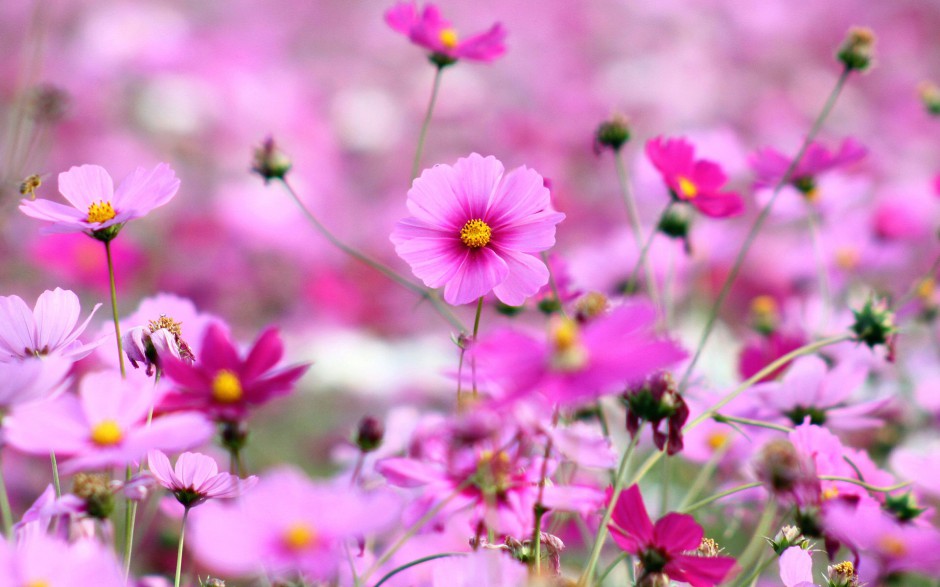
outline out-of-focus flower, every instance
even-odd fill
[[[870,68],[873,59],[875,36],[872,30],[866,27],[851,27],[837,53],[837,57],[849,71],[864,71]]]
[[[79,395],[63,394],[51,400],[17,406],[4,421],[8,441],[11,446],[26,453],[47,455],[51,452],[71,458],[60,467],[65,471],[127,465],[137,462],[152,448],[175,452],[201,445],[213,434],[213,426],[203,415],[195,413],[179,413],[156,418],[147,426],[145,422],[153,402],[154,391],[152,382],[142,377],[124,379],[116,372],[105,371],[87,374],[80,383]]]
[[[665,574],[669,580],[688,583],[695,587],[712,587],[722,582],[735,564],[735,558],[724,556],[704,556],[698,552],[703,540],[704,531],[689,514],[668,513],[653,524],[648,514],[638,486],[634,484],[620,494],[612,514],[610,525],[611,538],[624,550],[637,557],[641,569],[638,584],[642,583],[643,577]]]
[[[51,357],[40,361],[32,360],[16,361],[8,363],[0,363],[0,409],[5,409],[15,405],[53,397],[63,391],[67,380],[66,376],[72,365],[70,360],[57,357]]]
[[[345,565],[344,540],[357,536],[373,534],[386,528],[398,518],[397,500],[386,493],[364,494],[350,490],[347,486],[335,487],[314,483],[294,469],[281,469],[264,474],[257,485],[239,499],[226,502],[211,501],[192,512],[192,546],[195,557],[212,570],[223,575],[266,574],[270,577],[281,578],[303,576],[308,580],[330,581],[341,564]]]
[[[706,160],[696,160],[694,146],[684,138],[670,139],[658,137],[649,141],[646,146],[646,154],[661,175],[675,200],[689,203],[705,215],[718,218],[733,216],[743,213],[744,207],[743,200],[738,193],[720,191],[727,181],[727,177],[719,164]]]
[[[80,312],[80,303],[77,295],[71,291],[58,288],[41,293],[32,311],[20,297],[13,295],[0,297],[0,363],[17,359],[55,355],[73,360],[77,360],[89,354],[100,342],[84,344],[77,340],[101,304],[96,304],[84,322],[76,326]]]
[[[788,183],[797,189],[810,201],[815,201],[818,195],[816,178],[823,173],[858,162],[866,156],[868,151],[862,144],[851,138],[846,138],[842,142],[838,150],[831,152],[818,142],[811,142],[797,165],[788,178]],[[749,157],[749,163],[757,176],[754,183],[755,188],[774,188],[782,181],[792,162],[791,158],[770,147],[758,151]]]
[[[460,59],[489,62],[501,56],[505,51],[504,41],[506,34],[500,23],[495,23],[488,31],[461,39],[452,24],[442,17],[437,7],[430,3],[420,12],[415,2],[400,2],[386,12],[385,20],[392,29],[409,37],[412,42],[431,51],[430,60],[440,67],[450,65]]]
[[[461,557],[450,557],[434,562],[432,574],[432,587],[517,587],[525,585],[528,573],[526,566],[500,549],[489,549],[485,548]]]
[[[72,544],[40,532],[25,533],[15,545],[0,540],[0,584],[14,586],[72,587],[85,587],[92,585],[103,587],[124,587],[126,583],[119,565],[112,552],[94,540],[81,539]]]
[[[129,360],[134,367],[138,369],[138,363],[144,363],[148,377],[157,370],[161,368],[167,357],[188,363],[192,363],[195,358],[191,348],[182,337],[181,322],[177,322],[168,316],[164,315],[159,318],[151,321],[147,327],[136,327],[129,330],[122,336],[123,348]]]
[[[786,332],[778,330],[766,336],[755,337],[744,345],[740,354],[738,364],[739,373],[742,378],[749,379],[778,359],[805,345],[807,341],[804,334],[797,332]],[[763,377],[760,381],[770,381],[779,377],[793,362],[787,362]]]
[[[644,378],[652,373],[668,367],[685,357],[685,352],[673,341],[657,336],[654,330],[657,315],[652,307],[644,304],[629,304],[617,308],[582,325],[569,318],[558,317],[551,325],[547,337],[535,337],[516,330],[500,330],[483,339],[469,351],[477,362],[477,377],[493,382],[499,389],[498,402],[512,402],[534,393],[542,393],[554,404],[570,406],[593,400],[604,394],[622,391],[624,385]]]
[[[631,134],[629,120],[626,116],[620,114],[615,114],[607,120],[601,123],[595,131],[594,142],[594,150],[598,155],[605,148],[618,151],[629,141]]]
[[[411,267],[414,274],[430,288],[444,287],[444,300],[455,305],[469,303],[492,291],[501,302],[517,307],[549,281],[548,267],[535,254],[548,249],[555,244],[555,226],[566,216],[551,209],[550,195],[541,175],[525,167],[517,168],[504,176],[504,167],[497,159],[473,153],[469,157],[459,159],[454,166],[438,165],[423,172],[408,192],[407,207],[412,216],[398,222],[391,235],[396,251]]]
[[[255,475],[241,480],[237,476],[227,473],[219,473],[215,460],[208,456],[198,453],[185,452],[178,457],[175,468],[171,466],[168,457],[162,451],[154,450],[148,453],[148,461],[149,469],[160,485],[172,492],[178,501],[187,509],[203,503],[209,499],[228,498],[236,497],[256,484],[258,479]]]
[[[928,81],[923,81],[918,86],[918,94],[927,112],[934,116],[940,116],[940,88],[935,83]]]
[[[897,330],[893,313],[885,300],[868,300],[860,310],[852,310],[855,320],[851,327],[857,341],[865,344],[872,348],[882,344],[890,347]]]
[[[292,161],[280,149],[272,137],[267,137],[260,146],[256,148],[253,155],[252,170],[263,178],[266,184],[275,179],[283,179],[292,167]]]
[[[643,422],[649,422],[652,428],[654,442],[659,450],[666,450],[669,455],[674,455],[683,449],[682,429],[689,416],[689,409],[679,392],[677,384],[669,372],[662,372],[649,376],[645,381],[630,386],[622,396],[627,408],[626,423],[628,431],[632,437],[638,433]],[[660,426],[664,419],[667,423],[667,432],[660,431]]]
[[[250,410],[275,398],[288,394],[310,365],[306,364],[280,369],[275,368],[283,354],[283,345],[277,330],[270,328],[261,333],[243,359],[221,325],[214,323],[208,327],[202,342],[199,361],[191,364],[178,360],[167,360],[164,364],[165,373],[176,383],[176,389],[166,394],[157,407],[159,413],[186,410],[198,410],[219,421],[237,422],[246,419]]]
[[[149,171],[139,167],[114,189],[112,178],[102,167],[95,165],[81,165],[59,175],[59,190],[72,206],[68,206],[43,199],[21,201],[20,210],[28,216],[53,223],[46,232],[83,232],[100,240],[108,241],[114,238],[126,221],[142,217],[154,209],[167,203],[177,192],[180,182],[167,164],[161,163]]]

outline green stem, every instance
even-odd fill
[[[752,572],[748,575],[738,584],[742,586],[753,586],[761,574],[778,558],[775,556],[769,558],[766,560],[758,563]]]
[[[182,562],[184,547],[184,541],[186,524],[190,508],[186,507],[183,515],[179,539],[174,587],[180,587]]]
[[[872,485],[854,478],[837,476],[822,475],[817,478],[826,481],[834,481],[850,483],[864,488],[870,491],[881,493],[887,493],[908,487],[913,483],[909,481],[890,486],[881,487]]]
[[[465,333],[466,329],[462,323],[447,307],[433,290],[429,290],[406,279],[390,268],[368,257],[342,242],[323,225],[302,201],[286,177],[281,179],[282,184],[315,229],[334,246],[346,254],[375,270],[406,289],[429,301],[438,313],[457,330]]]
[[[379,587],[393,576],[409,568],[419,565],[423,563],[442,558],[451,557],[459,557],[466,556],[466,553],[442,553],[438,554],[423,557],[400,566],[394,569],[381,578],[373,587]]]
[[[137,503],[125,498],[125,526],[124,555],[123,559],[124,565],[124,576],[126,581],[129,576],[132,556],[134,535],[137,507]],[[126,481],[130,481],[132,474],[132,470],[130,466],[126,467]]]
[[[411,177],[412,181],[417,178],[420,167],[420,163],[427,133],[432,117],[439,90],[443,67],[438,66],[435,74],[430,98],[420,132],[411,172]]]
[[[12,513],[4,476],[2,470],[2,463],[0,463],[0,515],[2,513],[4,533],[8,539],[12,539],[12,534],[13,522]]]
[[[540,476],[538,493],[536,502],[533,507],[535,522],[532,538],[532,547],[534,550],[534,565],[536,578],[541,575],[541,537],[542,519],[547,510],[542,503],[547,475],[548,464],[552,445],[552,440],[550,436],[546,443],[541,470]]]
[[[771,500],[768,503],[763,512],[749,544],[742,555],[738,559],[738,563],[741,568],[747,568],[759,560],[761,554],[763,549],[768,547],[766,541],[762,539],[768,532],[777,514],[777,508],[776,503]],[[759,569],[759,564],[755,566]]]
[[[110,245],[110,241],[105,241],[104,245],[106,253],[109,280],[112,315],[118,351],[120,370],[122,377],[126,377],[126,371],[124,358],[123,345],[120,328],[115,279],[115,275],[111,250]]]
[[[478,301],[473,326],[472,340],[470,344],[476,344],[478,335],[484,300],[484,296],[481,296]],[[476,371],[476,363],[475,356],[471,354],[471,365],[472,393],[474,398],[476,398],[478,393]]]
[[[719,414],[714,414],[713,419],[719,423],[736,423],[769,429],[789,433],[793,431],[793,428],[764,421],[737,417]]]
[[[615,164],[621,193],[627,208],[631,228],[637,248],[641,252],[637,263],[637,267],[641,266],[646,276],[648,293],[652,302],[658,305],[658,298],[657,285],[650,267],[646,261],[645,248],[643,240],[642,228],[639,218],[639,212],[630,185],[626,167],[623,158],[621,149],[616,149],[615,154]],[[651,237],[656,233],[658,227],[654,227]],[[633,282],[632,276],[628,284]]]
[[[701,469],[692,483],[679,505],[676,511],[682,512],[687,508],[689,504],[699,493],[706,484],[711,480],[718,465],[730,448],[733,443],[729,440],[725,440],[721,446],[714,450],[713,454]]]
[[[689,513],[712,503],[730,495],[751,489],[761,487],[761,482],[753,482],[724,491],[699,501],[687,506],[680,507],[678,511],[682,513]]]
[[[57,498],[61,497],[61,488],[56,456],[54,451],[50,451],[50,459],[52,471],[55,494]]]
[[[632,293],[635,289],[640,268],[645,265],[649,250],[653,242],[655,237],[659,231],[659,227],[663,220],[671,209],[675,202],[671,199],[664,209],[656,223],[653,227],[649,235],[640,252],[639,258],[630,275],[626,288],[626,293]]]
[[[720,310],[736,279],[750,248],[768,217],[775,201],[783,187],[787,185],[809,146],[819,131],[824,121],[831,111],[850,73],[850,69],[844,69],[797,153],[781,178],[774,188],[770,198],[755,220],[742,245],[710,313],[703,332],[692,358],[685,371],[678,387],[683,390],[712,332]]]
[[[608,526],[614,509],[621,493],[626,480],[626,473],[640,435],[636,434],[632,438],[621,459],[616,476],[610,501],[605,509],[595,537],[589,560],[578,582],[579,586],[583,587],[589,584],[593,575],[608,533]]]

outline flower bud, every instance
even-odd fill
[[[754,329],[762,334],[770,334],[775,331],[779,325],[780,321],[779,307],[776,301],[772,296],[766,295],[760,295],[752,299],[750,305],[750,311],[751,321]]]
[[[919,507],[916,498],[909,490],[907,493],[898,496],[887,495],[885,501],[885,507],[891,513],[900,521],[905,522],[912,520],[916,518],[926,511],[927,508]]]
[[[658,225],[658,230],[667,236],[677,239],[687,239],[689,229],[691,222],[691,210],[689,206],[673,205],[662,217]]]
[[[919,84],[918,89],[919,96],[927,112],[934,116],[940,116],[940,87],[933,83],[928,81],[924,81]]]
[[[631,132],[628,117],[618,113],[612,116],[609,120],[605,121],[598,126],[595,132],[594,141],[594,152],[599,155],[603,149],[608,148],[616,152],[620,150],[624,144],[628,142],[631,136]]]
[[[263,178],[267,184],[271,180],[278,179],[283,180],[286,175],[291,168],[292,164],[291,160],[279,149],[272,137],[268,137],[263,142],[260,147],[256,148],[254,152],[252,170]]]
[[[73,483],[73,493],[85,502],[86,510],[89,516],[102,520],[107,519],[114,510],[114,499],[107,476],[102,474],[79,473],[74,476]]]
[[[200,587],[225,587],[225,581],[221,579],[207,576],[204,580],[200,579]]]
[[[809,480],[801,458],[793,444],[787,439],[774,439],[767,443],[758,454],[755,466],[756,477],[772,491],[777,494],[792,494],[800,489],[801,485]]]
[[[366,416],[361,419],[358,425],[355,439],[355,443],[360,450],[364,453],[372,452],[379,448],[382,443],[384,435],[384,428],[381,422],[377,419],[371,416]]]
[[[855,340],[866,344],[871,348],[883,344],[887,345],[897,330],[894,324],[894,316],[884,300],[874,301],[869,299],[860,310],[853,310],[855,321],[850,329],[855,333]]]
[[[870,67],[873,57],[873,49],[875,41],[875,35],[871,29],[863,27],[852,27],[847,34],[846,39],[844,40],[837,53],[837,57],[845,66],[847,70],[865,71]]]
[[[588,292],[577,299],[574,303],[574,315],[576,320],[580,323],[585,323],[598,316],[602,315],[607,311],[609,304],[607,297],[603,294],[599,292]]]
[[[810,546],[809,540],[802,535],[800,528],[790,525],[786,525],[772,538],[766,538],[776,554],[780,555],[789,548],[795,546],[807,550]]]

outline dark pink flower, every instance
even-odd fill
[[[412,215],[397,223],[390,237],[399,256],[409,263],[415,275],[431,288],[444,287],[444,300],[455,305],[469,303],[492,291],[503,302],[512,306],[519,306],[548,282],[549,272],[542,260],[535,254],[548,249],[555,244],[555,226],[566,216],[551,209],[550,195],[541,175],[531,169],[520,167],[504,175],[504,167],[497,159],[473,153],[468,157],[459,159],[454,166],[438,165],[423,172],[408,192],[407,208]]]
[[[694,587],[712,587],[723,581],[735,564],[735,558],[724,556],[703,556],[697,553],[704,535],[703,530],[689,514],[669,513],[653,524],[644,505],[639,487],[635,484],[620,494],[614,509],[609,527],[612,539],[623,549],[637,557],[642,569],[643,576],[661,573],[667,575],[669,580],[688,583]]]
[[[276,329],[270,328],[261,333],[243,360],[239,352],[220,324],[212,324],[207,330],[202,341],[199,360],[192,364],[168,358],[162,363],[166,373],[176,384],[177,388],[163,397],[157,407],[158,411],[199,410],[218,420],[233,422],[245,420],[250,409],[289,393],[309,366],[305,364],[282,369],[274,369],[283,356],[283,345]]]
[[[575,405],[591,401],[604,394],[622,392],[624,386],[670,366],[685,357],[685,353],[676,343],[656,335],[654,328],[656,320],[655,310],[647,304],[632,304],[619,307],[582,325],[569,318],[558,318],[551,324],[548,336],[537,337],[516,330],[504,329],[484,338],[470,350],[476,360],[478,377],[496,385],[500,394],[498,402],[511,402],[535,393],[543,393],[552,404]]]
[[[646,143],[646,154],[652,163],[660,173],[674,198],[691,204],[705,215],[718,218],[738,215],[744,211],[743,197],[736,193],[719,191],[727,181],[727,177],[721,167],[712,161],[695,159],[694,146],[685,139],[668,139],[658,137]]]
[[[448,65],[459,59],[466,59],[484,62],[490,62],[501,56],[505,51],[504,41],[506,34],[500,23],[496,23],[486,32],[474,35],[461,40],[456,30],[451,23],[442,17],[437,7],[429,4],[420,12],[415,2],[400,2],[386,12],[385,19],[389,26],[396,31],[405,35],[414,43],[431,51],[431,59],[440,66]]]
[[[219,472],[215,460],[208,456],[198,453],[185,452],[178,457],[175,468],[171,466],[169,459],[162,451],[155,450],[148,452],[148,463],[150,471],[160,485],[172,492],[179,502],[187,508],[193,507],[211,499],[235,497],[256,484],[259,479],[255,476],[251,476],[243,480],[232,474]]]
[[[812,199],[815,187],[815,177],[822,173],[857,162],[867,156],[867,149],[855,140],[847,137],[836,152],[830,152],[818,142],[811,143],[789,178],[788,182]],[[782,180],[793,159],[772,148],[765,148],[749,156],[749,164],[756,173],[755,188],[773,188]]]
[[[152,210],[167,203],[176,194],[180,182],[167,164],[161,163],[149,171],[139,167],[115,189],[112,178],[105,169],[96,165],[83,165],[59,174],[59,190],[72,206],[41,199],[21,201],[20,210],[28,216],[54,223],[45,231],[54,233],[69,232],[84,232],[90,235],[99,234],[106,229],[114,227],[114,235],[125,222],[144,216]]]

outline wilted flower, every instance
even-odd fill
[[[182,337],[182,323],[164,315],[156,320],[151,320],[147,327],[138,326],[129,330],[122,336],[123,348],[129,360],[134,367],[138,369],[138,363],[144,363],[147,376],[153,375],[156,369],[160,369],[167,357],[192,364],[195,358],[192,350]]]
[[[682,450],[683,446],[682,430],[689,416],[689,410],[683,398],[679,393],[677,384],[669,372],[660,372],[649,377],[641,383],[632,385],[622,396],[627,407],[626,416],[627,431],[633,436],[637,434],[643,422],[649,422],[652,428],[654,442],[658,449],[667,451],[670,456]],[[660,424],[664,419],[667,423],[667,432],[660,431]]]

